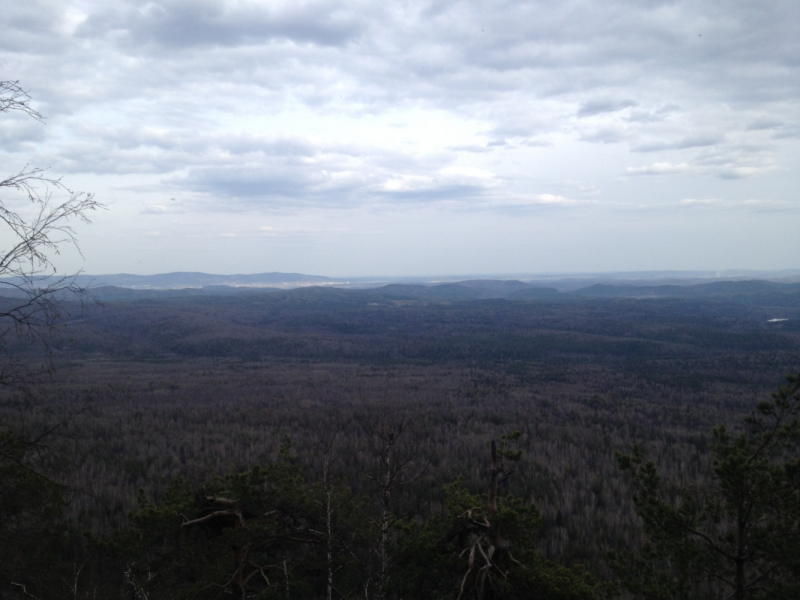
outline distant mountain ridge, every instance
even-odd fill
[[[314,275],[275,272],[254,274],[219,275],[196,272],[175,272],[151,275],[116,274],[110,275],[79,275],[76,280],[79,285],[86,287],[101,301],[116,301],[155,298],[201,296],[205,295],[218,296],[282,292],[289,293],[299,289],[316,288],[330,296],[336,287],[339,295],[366,293],[378,298],[417,301],[460,301],[497,299],[518,300],[563,301],[584,298],[683,298],[734,299],[739,302],[761,302],[771,298],[783,305],[800,303],[800,283],[785,280],[781,282],[757,278],[752,279],[688,281],[621,280],[613,278],[558,280],[479,279],[424,281],[379,281],[363,279],[346,280]],[[17,296],[24,293],[14,288],[12,279],[0,279],[0,296]]]
[[[800,294],[800,283],[784,283],[760,280],[746,280],[744,281],[725,281],[686,285],[620,285],[596,284],[568,292],[571,296],[598,297],[656,298],[663,297],[694,298],[740,296],[757,296],[767,294],[792,295]]]
[[[480,291],[476,293],[452,290],[456,295],[488,297],[504,297],[518,293],[525,296],[530,294],[523,290],[551,288],[564,292],[588,288],[594,285],[611,286],[622,291],[632,287],[662,288],[668,286],[680,287],[750,281],[793,283],[800,282],[800,269],[779,271],[749,272],[730,271],[712,278],[709,273],[693,272],[660,272],[579,274],[547,277],[543,276],[495,276],[428,278],[339,278],[290,272],[270,272],[251,274],[218,275],[201,272],[174,272],[149,275],[117,274],[95,275],[80,275],[76,282],[89,287],[112,286],[124,288],[162,290],[219,286],[288,289],[313,285],[365,288],[377,288],[387,285],[435,287],[443,285],[456,285]]]
[[[637,299],[660,298],[707,298],[748,300],[771,297],[776,299],[800,301],[800,283],[783,283],[759,280],[741,281],[725,281],[684,285],[591,284],[575,290],[562,290],[537,284],[530,284],[520,281],[468,280],[460,282],[446,283],[426,286],[417,284],[393,284],[371,289],[376,293],[397,298],[453,300],[482,299],[500,299],[517,300],[534,299],[554,301],[583,298],[633,298]]]
[[[81,275],[76,279],[79,285],[90,287],[110,286],[135,289],[158,289],[205,288],[213,286],[246,287],[258,288],[263,287],[294,287],[313,284],[320,285],[345,283],[341,280],[336,280],[328,277],[295,273],[272,272],[255,274],[218,275],[199,272],[173,272],[168,273],[149,275],[117,274],[105,275]]]
[[[559,295],[558,289],[528,284],[514,280],[467,280],[462,282],[446,283],[432,285],[410,284],[392,284],[371,289],[375,293],[393,297],[413,299],[422,299],[426,298],[446,300],[491,299],[514,299],[553,298]]]

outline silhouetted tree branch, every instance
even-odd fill
[[[88,223],[88,213],[104,206],[96,201],[93,194],[71,190],[58,178],[49,177],[46,169],[26,165],[19,171],[0,180],[0,280],[0,385],[27,391],[33,374],[14,346],[18,342],[24,340],[43,350],[46,368],[52,369],[51,336],[62,322],[66,311],[65,299],[73,299],[82,302],[92,298],[87,289],[77,284],[76,278],[79,273],[59,275],[54,260],[65,247],[71,246],[80,251],[72,224],[76,221]],[[0,81],[0,114],[18,110],[39,121],[43,121],[43,116],[29,105],[30,97],[15,81]],[[55,193],[67,195],[65,200],[54,200]]]

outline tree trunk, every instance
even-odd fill
[[[392,449],[392,443],[387,445],[384,456],[384,463],[385,473],[384,484],[382,492],[382,507],[381,530],[380,555],[381,564],[380,567],[380,577],[377,595],[377,600],[383,600],[385,597],[385,586],[388,580],[389,562],[389,558],[387,550],[388,537],[389,533],[390,499],[392,484],[391,459]]]
[[[746,549],[746,531],[747,523],[741,516],[738,520],[737,537],[737,549],[735,565],[736,570],[735,577],[735,589],[734,591],[736,600],[745,600],[745,565],[746,559],[745,555]]]
[[[332,493],[329,478],[329,457],[326,453],[324,465],[324,479],[326,498],[326,532],[327,554],[327,600],[332,600],[333,584],[332,540],[332,514],[331,499]]]
[[[491,476],[488,497],[488,506],[490,519],[496,515],[497,509],[498,476],[499,470],[497,458],[496,442],[493,439],[491,442]]]

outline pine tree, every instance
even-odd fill
[[[119,558],[125,586],[138,598],[215,598],[222,594],[240,598],[302,598],[319,596],[316,590],[324,589],[324,540],[316,496],[304,481],[287,438],[282,445],[277,462],[265,468],[257,466],[247,471],[212,477],[202,486],[196,488],[181,478],[172,484],[160,506],[148,501],[144,493],[140,493],[138,511],[130,517],[130,528],[117,533],[110,546]]]
[[[670,499],[652,460],[647,460],[638,445],[630,455],[617,455],[621,468],[630,473],[635,491],[634,500],[638,514],[642,519],[646,541],[637,556],[618,552],[614,556],[618,571],[628,589],[641,597],[685,599],[703,597],[743,600],[761,598],[800,598],[800,458],[798,454],[800,399],[800,376],[788,376],[788,383],[772,395],[771,400],[761,401],[746,419],[741,433],[731,433],[723,425],[713,430],[713,456],[711,485],[682,489]]]
[[[536,549],[536,541],[541,519],[536,506],[512,494],[500,494],[502,484],[513,471],[504,465],[505,459],[514,462],[521,458],[521,452],[509,449],[510,443],[520,438],[519,431],[503,436],[499,449],[492,440],[490,478],[487,493],[483,495],[470,494],[465,488],[463,479],[444,487],[444,511],[423,523],[413,522],[406,525],[397,556],[397,572],[391,586],[397,597],[470,600],[511,600],[533,598],[545,598],[549,600],[591,600],[600,597],[602,591],[589,575],[579,568],[572,569],[557,565],[543,557]]]
[[[45,470],[36,458],[43,454],[40,437],[32,439],[3,427],[0,423],[0,597],[4,597],[4,590],[23,596],[27,594],[38,597],[57,597],[59,592],[63,592],[60,576],[63,565],[61,553],[65,538],[66,528],[62,518],[64,503],[63,495],[64,487],[54,482],[44,474]]]

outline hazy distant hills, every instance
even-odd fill
[[[90,288],[91,293],[94,298],[102,302],[168,298],[183,298],[207,296],[225,296],[268,293],[286,291],[282,288],[274,287],[237,287],[225,285],[214,285],[201,287],[171,288],[164,289],[152,288],[134,288],[105,285]]]
[[[555,288],[545,288],[526,284],[520,281],[482,280],[468,280],[463,282],[439,284],[427,286],[418,284],[392,284],[372,289],[373,292],[391,297],[404,298],[452,300],[503,298],[512,299],[541,298],[553,298],[560,294]]]
[[[708,361],[707,372],[718,378],[720,364],[730,371],[730,353],[736,352],[737,360],[756,355],[774,368],[779,353],[781,372],[796,364],[800,342],[800,285],[765,282],[726,282],[688,286],[591,286],[578,293],[528,285],[517,281],[471,280],[433,285],[395,284],[359,289],[313,285],[286,290],[223,287],[183,290],[133,290],[105,286],[95,291],[103,305],[89,304],[69,316],[70,342],[58,348],[69,354],[103,357],[238,357],[249,360],[272,356],[294,360],[415,361],[434,363],[469,360],[481,361],[578,360],[631,360],[631,369],[641,369],[641,361],[649,361],[648,373],[658,372],[661,359],[678,356],[685,361]]]
[[[187,287],[154,287],[144,286],[130,287],[115,285],[91,286],[91,291],[94,297],[101,301],[115,301],[160,298],[179,298],[184,297],[246,295],[282,292],[295,295],[300,294],[307,296],[311,293],[317,297],[317,289],[325,298],[342,294],[356,296],[373,295],[388,299],[447,301],[492,299],[547,299],[568,298],[570,294],[562,294],[556,289],[529,285],[519,281],[487,280],[469,280],[461,282],[431,285],[415,284],[395,284],[366,288],[341,288],[332,280],[326,280],[322,282],[312,281],[292,282],[296,285],[289,285],[284,281],[276,281],[274,286],[223,285],[219,284]]]
[[[102,302],[128,301],[132,300],[205,297],[237,297],[275,295],[292,302],[360,304],[369,302],[454,303],[495,300],[557,303],[596,300],[627,299],[642,300],[675,300],[721,302],[767,307],[785,307],[800,310],[800,283],[780,283],[765,281],[716,282],[691,285],[622,285],[596,284],[575,290],[560,291],[555,288],[532,285],[519,281],[469,280],[461,282],[430,285],[414,284],[392,284],[370,288],[351,288],[328,285],[310,284],[288,288],[266,287],[238,287],[222,285],[176,289],[135,289],[112,286],[104,286],[92,289],[93,295]]]
[[[800,299],[800,283],[782,283],[758,280],[750,281],[726,281],[689,285],[663,285],[655,286],[639,285],[619,285],[597,284],[569,292],[570,296],[595,297],[654,298],[711,298],[750,299],[767,298]]]
[[[165,274],[145,275],[120,274],[91,276],[83,274],[76,279],[79,285],[95,287],[108,286],[137,289],[163,289],[204,288],[212,286],[251,287],[279,287],[315,284],[320,285],[337,283],[337,280],[322,276],[308,275],[296,273],[281,273],[277,272],[253,274],[219,275],[196,272],[174,272]]]
[[[594,283],[572,291],[516,280],[470,279],[456,282],[398,283],[368,287],[337,286],[326,279],[321,285],[312,281],[289,289],[219,285],[178,289],[138,289],[99,285],[92,292],[102,304],[87,303],[82,310],[68,310],[71,342],[58,348],[86,356],[169,357],[278,357],[302,360],[449,361],[516,361],[561,359],[572,361],[576,355],[606,362],[611,357],[632,361],[631,369],[648,360],[648,373],[656,373],[663,357],[680,355],[681,360],[709,361],[707,372],[715,377],[731,352],[742,358],[755,353],[774,369],[776,352],[780,353],[780,370],[795,368],[800,342],[800,284],[763,281],[715,281],[692,285],[645,285]],[[0,309],[19,300],[0,297]],[[199,278],[186,277],[195,284]]]
[[[800,306],[800,284],[789,278],[777,282],[763,279],[739,280],[687,280],[665,279],[624,280],[596,277],[584,279],[525,281],[514,279],[469,279],[461,281],[404,283],[391,283],[362,280],[349,281],[299,273],[267,273],[244,275],[219,275],[189,272],[177,272],[153,275],[118,274],[94,276],[82,275],[77,278],[78,284],[89,288],[97,299],[104,302],[166,298],[187,298],[199,296],[233,296],[272,293],[281,293],[312,298],[338,299],[371,297],[376,300],[421,301],[462,301],[500,299],[512,300],[567,301],[585,298],[625,298],[642,299],[669,298],[722,300],[750,304],[785,306]],[[18,295],[12,286],[1,285],[12,280],[0,280],[0,295],[9,296]]]
[[[377,293],[400,298],[455,300],[502,298],[512,300],[537,299],[554,301],[581,298],[669,298],[726,299],[752,302],[761,300],[800,305],[800,283],[781,283],[766,281],[727,281],[688,285],[624,285],[596,284],[570,291],[560,291],[555,288],[526,284],[520,281],[469,280],[463,282],[442,284],[430,286],[393,284],[374,289]]]
[[[277,291],[312,285],[321,286],[343,284],[347,282],[322,276],[278,272],[255,274],[217,275],[198,272],[174,272],[152,275],[115,274],[105,275],[80,275],[74,278],[76,284],[89,289],[98,300],[105,301],[200,295],[226,295],[230,294]],[[21,292],[15,289],[14,285],[24,283],[18,278],[0,278],[0,296],[21,296]],[[37,279],[37,285],[43,285],[59,281],[59,277]]]

